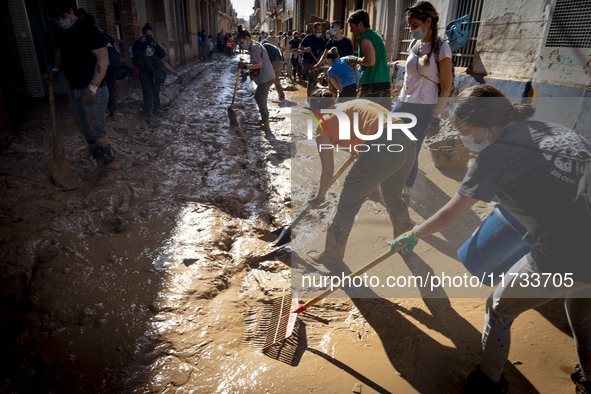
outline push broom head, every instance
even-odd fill
[[[263,354],[288,364],[291,365],[293,362],[298,343],[298,326],[297,313],[293,312],[299,306],[298,302],[298,298],[292,298],[292,294],[287,294],[273,300],[270,316],[262,319],[268,320],[265,342],[262,349]]]

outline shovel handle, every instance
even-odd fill
[[[356,65],[351,65],[351,66],[353,70],[357,90],[359,90],[359,85],[358,81],[357,70]]]
[[[234,104],[235,99],[237,91],[237,89],[239,82],[241,74],[241,69],[242,68],[238,67],[237,77],[236,80],[234,92],[233,94],[232,105]]]
[[[57,129],[56,114],[55,107],[54,92],[53,83],[48,83],[48,92],[50,109],[51,117],[52,130],[53,148],[53,156],[55,162],[57,159]]]
[[[356,271],[343,278],[338,286],[327,290],[322,293],[317,297],[307,302],[294,311],[293,313],[299,313],[304,311],[313,305],[324,299],[329,295],[342,287],[344,283],[346,278],[350,278],[351,280],[356,277],[361,275],[370,269],[379,264],[394,254],[399,252],[408,245],[402,243],[393,254],[390,251],[386,252],[380,256],[364,266],[360,268]]]

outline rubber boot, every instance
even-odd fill
[[[105,171],[105,166],[101,152],[101,149],[95,141],[91,140],[87,140],[89,152],[95,161],[97,167],[92,171],[85,176],[85,179],[88,180],[99,179],[104,175]]]
[[[393,235],[395,239],[402,234],[413,229],[414,225],[410,217],[402,215],[393,215],[389,215],[393,225],[394,231]]]
[[[263,122],[262,123],[261,129],[265,132],[265,136],[268,140],[269,139],[273,137],[273,134],[270,128],[269,121],[270,120],[267,120]]]
[[[346,246],[343,242],[339,242],[333,231],[328,231],[326,239],[324,252],[320,253],[310,253],[309,256],[317,265],[322,265],[332,274],[340,274],[344,272],[346,276],[347,274],[352,273],[347,266],[343,262]]]

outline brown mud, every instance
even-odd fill
[[[179,72],[187,85],[179,86],[171,76],[161,94],[166,112],[147,121],[140,117],[141,92],[136,91],[121,100],[119,114],[106,125],[116,152],[119,176],[115,181],[85,182],[79,190],[61,192],[56,188],[42,159],[51,155],[49,110],[44,103],[32,108],[17,129],[9,147],[0,152],[1,269],[2,357],[0,392],[81,393],[263,393],[373,393],[461,393],[459,382],[478,362],[485,299],[408,298],[392,299],[327,299],[309,310],[329,323],[303,316],[295,367],[270,359],[254,349],[248,326],[265,302],[290,290],[289,253],[285,251],[262,259],[271,247],[258,237],[290,222],[292,192],[290,178],[292,152],[289,103],[279,103],[273,87],[269,99],[274,138],[267,140],[256,125],[259,117],[250,80],[240,83],[235,108],[241,127],[230,127],[226,109],[231,101],[237,60],[224,58],[213,63],[201,63]],[[512,393],[572,393],[569,374],[576,362],[573,344],[560,303],[554,302],[520,317],[513,326],[514,337],[507,373]],[[442,259],[457,260],[455,252],[492,207],[481,203],[455,228],[424,240],[413,257],[392,257],[396,264],[406,264],[411,272],[425,270]],[[430,216],[454,194],[462,173],[443,173],[433,167],[427,152],[422,150],[419,177],[412,196],[411,217],[418,223]],[[384,207],[369,200],[359,214],[360,220],[375,221],[369,232],[347,247],[348,258],[363,260],[368,254],[379,255],[393,234]],[[95,167],[78,132],[66,99],[57,98],[59,145],[80,179]],[[326,208],[310,216],[329,222],[334,212],[343,177],[329,196]],[[287,89],[287,99],[304,93],[306,88]],[[322,248],[324,237],[319,235],[317,245]]]

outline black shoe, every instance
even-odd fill
[[[584,376],[581,369],[580,364],[576,364],[575,371],[571,374],[571,378],[576,387],[576,394],[591,394],[591,383]]]
[[[141,116],[147,119],[151,118],[152,114],[152,111],[151,110],[145,111],[147,110],[143,110],[141,113]]]
[[[503,375],[500,381],[495,383],[480,371],[480,365],[477,365],[475,370],[468,376],[464,389],[464,394],[503,394],[508,392],[508,382]]]

